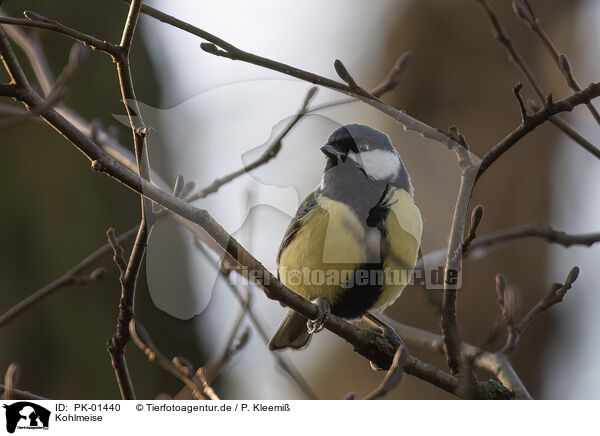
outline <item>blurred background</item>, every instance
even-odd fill
[[[333,61],[338,58],[367,90],[380,82],[403,51],[412,51],[414,59],[395,90],[383,99],[434,127],[459,126],[473,152],[480,157],[521,121],[511,86],[524,79],[494,37],[482,9],[472,0],[343,1],[305,2],[155,0],[146,3],[208,31],[246,50],[335,79]],[[266,69],[209,55],[199,48],[200,39],[142,15],[133,49],[132,70],[144,120],[155,129],[149,140],[151,165],[171,187],[178,174],[202,187],[255,158],[298,110],[310,86]],[[139,197],[106,177],[91,172],[87,159],[49,127],[35,121],[4,122],[0,119],[0,157],[4,163],[0,192],[5,203],[0,219],[2,297],[0,313],[58,277],[106,241],[105,232],[110,225],[120,233],[138,224]],[[534,397],[561,399],[599,398],[600,376],[597,372],[600,298],[593,277],[600,260],[600,246],[564,248],[529,238],[508,244],[482,258],[466,260],[459,300],[459,318],[464,341],[483,345],[501,317],[496,301],[494,278],[501,271],[518,290],[521,316],[576,264],[583,271],[564,302],[543,314],[525,334],[514,356],[515,368]],[[318,149],[338,125],[353,122],[368,124],[389,134],[404,160],[415,185],[416,200],[424,219],[423,249],[425,253],[445,246],[459,180],[455,157],[438,144],[404,132],[400,124],[357,102],[321,110],[306,116],[285,139],[281,153],[268,164],[232,182],[195,205],[205,208],[273,272],[278,244],[299,203],[317,184],[325,161]],[[101,282],[61,289],[0,329],[0,372],[16,360],[23,370],[19,387],[53,399],[119,398],[105,343],[115,328],[120,290],[116,268],[108,254],[93,267],[104,265],[108,272]],[[165,356],[185,356],[198,367],[219,357],[242,310],[228,284],[197,247],[191,234],[171,218],[160,221],[152,232],[136,298],[136,314]],[[530,134],[486,172],[475,189],[472,203],[486,207],[479,235],[526,223],[541,222],[574,234],[600,231],[600,163],[549,123]],[[360,397],[373,389],[381,378],[349,345],[327,331],[317,334],[307,350],[283,352],[283,357],[297,369],[319,399],[338,399],[353,391]],[[307,398],[267,349],[255,325],[246,316],[239,331],[249,331],[248,343],[231,359],[215,381],[214,389],[224,399],[274,399]],[[584,86],[600,76],[598,65],[600,4],[592,1],[531,0],[534,9],[560,52],[568,54],[579,82]],[[113,139],[128,148],[132,138],[124,114],[114,66],[106,55],[89,52],[69,81],[63,104],[111,133]],[[2,3],[3,15],[19,16],[29,9],[105,40],[118,41],[128,7],[121,1],[94,2],[13,0]],[[558,99],[571,94],[561,74],[538,39],[512,12],[510,0],[489,1],[543,86]],[[438,333],[438,292],[414,285],[385,313],[402,322]],[[182,386],[148,361],[134,345],[128,346],[127,358],[138,398],[153,398],[163,391],[175,396]],[[46,52],[49,70],[57,77],[67,61],[72,42],[51,32],[20,30]],[[241,285],[234,289],[251,293],[253,313],[270,336],[287,310],[255,289]],[[448,393],[408,376],[389,398],[449,398]],[[563,118],[594,143],[600,128],[582,106]],[[342,96],[321,88],[311,105],[338,100]],[[441,357],[411,348],[411,353],[445,367]],[[31,78],[34,74],[23,49],[16,49]],[[16,106],[6,99],[0,102],[0,117]],[[532,89],[525,83],[524,96],[535,97]],[[487,347],[498,349],[504,337]]]

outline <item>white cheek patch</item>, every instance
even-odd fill
[[[395,175],[400,169],[400,161],[398,155],[391,151],[375,149],[370,151],[362,152],[358,155],[352,153],[350,156],[353,160],[363,167],[368,177],[377,180],[385,180]]]

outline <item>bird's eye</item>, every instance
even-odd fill
[[[369,151],[370,147],[368,143],[360,143],[358,147],[360,152],[364,152]]]

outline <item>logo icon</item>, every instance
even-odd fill
[[[9,433],[14,433],[16,429],[48,429],[50,416],[51,412],[45,408],[34,403],[25,401],[21,401],[8,405],[4,405],[6,417],[6,428]]]

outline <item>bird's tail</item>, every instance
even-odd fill
[[[276,332],[271,339],[268,345],[270,350],[279,350],[287,348],[301,349],[307,346],[312,336],[307,330],[307,318],[304,316],[293,310],[289,310],[286,316]]]

